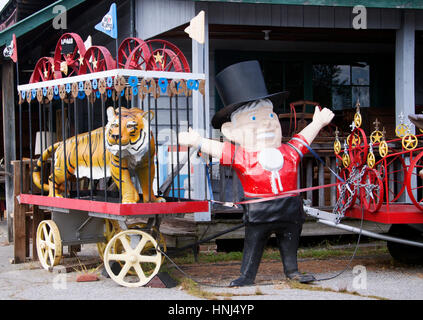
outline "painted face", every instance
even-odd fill
[[[281,144],[282,135],[281,128],[277,114],[273,112],[273,107],[270,105],[265,105],[263,106],[251,111],[245,111],[235,115],[234,119],[232,120],[231,133],[231,140],[239,144],[244,148],[250,151],[258,151],[264,148],[278,148]]]

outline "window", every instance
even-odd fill
[[[304,99],[304,63],[296,61],[272,61],[263,61],[261,64],[263,68],[263,73],[268,91],[270,93],[275,93],[283,91],[289,91],[289,96],[282,107],[285,111],[289,112],[287,102],[295,101]]]
[[[330,106],[334,110],[340,110],[354,108],[358,100],[361,107],[370,107],[370,68],[368,64],[364,62],[359,62],[352,64],[335,65],[325,64],[317,64],[313,65],[313,86],[314,100],[318,101],[323,105]]]

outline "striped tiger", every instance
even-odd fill
[[[138,178],[141,186],[144,202],[164,202],[163,198],[155,197],[152,189],[155,172],[154,156],[155,152],[155,141],[148,120],[148,112],[135,108],[129,109],[122,107],[121,125],[122,129],[121,150],[122,158],[119,162],[119,108],[115,110],[110,106],[107,110],[107,118],[108,122],[105,128],[105,138],[103,134],[103,126],[91,131],[92,179],[100,179],[104,177],[104,166],[106,166],[106,176],[112,178],[118,188],[120,187],[119,172],[119,163],[121,163],[122,170],[121,174],[122,180],[122,203],[137,203],[140,199],[139,195],[131,180],[130,171],[134,172]],[[90,165],[89,132],[78,134],[78,160],[76,149],[75,136],[66,140],[66,157],[64,157],[64,145],[63,140],[44,150],[34,169],[33,176],[34,184],[41,189],[41,179],[40,174],[42,162],[48,159],[54,151],[54,184],[52,173],[50,174],[48,184],[43,184],[43,190],[49,192],[49,196],[63,197],[65,181],[65,160],[66,162],[66,179],[77,175],[76,171],[78,167],[78,176],[90,178],[91,174]],[[103,148],[104,137],[106,147],[105,164]],[[154,117],[154,113],[150,110],[150,120]],[[151,138],[148,145],[148,134],[149,130]],[[150,175],[148,173],[150,162]],[[150,154],[148,151],[150,144]]]

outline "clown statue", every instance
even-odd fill
[[[289,142],[282,144],[282,133],[278,117],[273,108],[279,108],[289,92],[268,94],[258,61],[246,61],[229,66],[216,76],[216,86],[225,107],[215,114],[212,120],[213,128],[220,129],[225,138],[233,142],[221,142],[202,138],[199,133],[192,130],[180,133],[179,140],[185,145],[198,148],[203,152],[219,159],[221,165],[232,166],[238,176],[243,187],[245,200],[262,199],[297,189],[297,169],[301,159],[308,150],[306,145],[310,145],[323,127],[330,123],[335,115],[328,109],[315,109],[312,122],[299,133],[293,136]],[[298,272],[297,254],[302,226],[305,220],[303,205],[299,194],[292,194],[288,197],[244,204],[245,235],[241,273],[239,278],[231,282],[230,286],[238,286],[253,285],[265,245],[271,234],[275,233],[286,277],[304,283],[315,281],[314,275]]]

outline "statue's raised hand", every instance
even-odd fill
[[[323,108],[321,111],[320,109],[317,105],[313,116],[313,122],[318,125],[322,128],[327,125],[331,122],[334,116],[334,113],[330,110],[327,108]]]
[[[200,146],[202,138],[199,133],[194,130],[190,127],[188,132],[180,132],[178,136],[180,146],[181,145],[192,147],[196,147]]]

